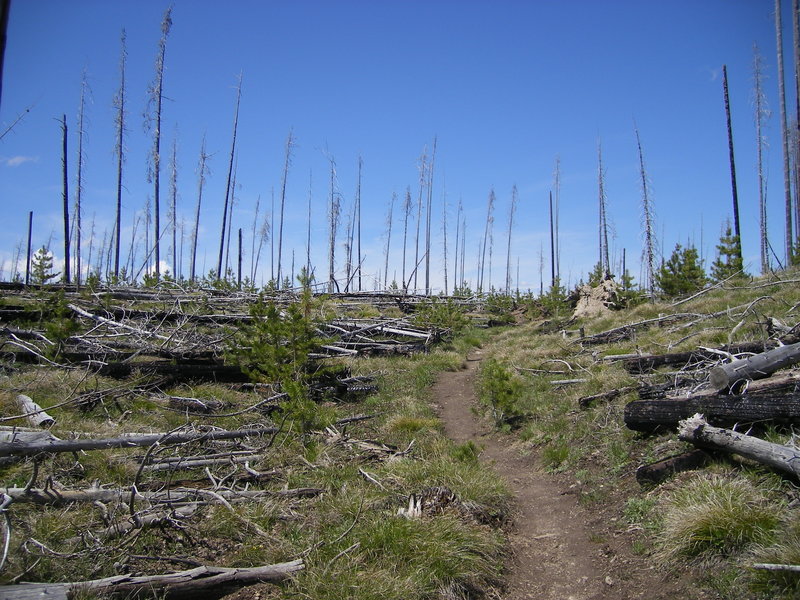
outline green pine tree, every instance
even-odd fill
[[[739,237],[732,234],[732,228],[728,222],[725,233],[721,237],[717,249],[717,257],[711,266],[711,279],[714,281],[720,281],[739,274],[745,276],[741,251],[741,247]]]
[[[677,244],[669,260],[663,263],[655,275],[655,281],[658,287],[665,296],[670,297],[678,296],[699,290],[706,284],[707,278],[696,248],[692,247],[683,248],[680,244]]]
[[[43,246],[36,251],[32,257],[31,268],[31,276],[33,284],[43,285],[47,283],[51,280],[57,277],[60,273],[53,272],[53,254],[45,247]]]

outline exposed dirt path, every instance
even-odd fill
[[[643,558],[631,558],[631,551],[618,552],[620,546],[629,546],[628,540],[609,540],[608,528],[603,515],[593,514],[579,503],[569,484],[543,471],[533,456],[525,456],[512,446],[513,438],[493,432],[489,423],[479,420],[470,409],[476,401],[474,384],[476,371],[481,359],[480,350],[469,356],[464,370],[443,373],[432,390],[448,436],[459,444],[470,440],[482,447],[481,460],[491,465],[507,482],[514,495],[515,506],[510,541],[513,560],[510,571],[509,586],[504,597],[508,600],[536,599],[541,600],[599,600],[673,597],[679,586],[669,583],[647,566]]]

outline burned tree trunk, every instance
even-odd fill
[[[708,424],[700,413],[695,415],[681,422],[679,428],[679,439],[706,448],[722,449],[756,461],[773,468],[800,477],[800,452],[792,448],[765,441],[758,438],[731,430],[714,427]]]
[[[712,369],[709,374],[709,379],[713,388],[720,391],[730,390],[735,391],[743,385],[746,381],[765,378],[782,368],[800,361],[800,342],[790,345],[782,346],[745,359],[735,360]]]

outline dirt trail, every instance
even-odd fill
[[[514,495],[515,506],[510,541],[513,560],[505,600],[590,600],[637,598],[664,598],[676,591],[672,585],[665,586],[663,580],[640,559],[630,560],[611,546],[627,546],[630,542],[623,540],[608,540],[608,528],[603,515],[593,514],[578,503],[575,493],[568,484],[543,471],[533,456],[524,456],[511,445],[513,438],[493,432],[489,423],[478,419],[470,409],[476,401],[474,386],[475,376],[482,355],[478,350],[469,357],[464,370],[443,373],[433,388],[434,400],[437,405],[448,436],[458,443],[473,441],[483,449],[481,460],[491,465],[507,482]]]

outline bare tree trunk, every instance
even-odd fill
[[[604,182],[604,171],[602,161],[602,150],[601,145],[598,141],[598,182],[599,204],[599,263],[604,277],[608,277],[611,271],[610,266],[608,240],[607,209],[607,203]]]
[[[159,48],[156,63],[156,79],[150,91],[151,102],[155,102],[155,121],[153,155],[154,215],[155,275],[158,280],[160,276],[160,212],[159,208],[160,200],[160,148],[163,94],[163,82],[166,42],[172,23],[171,13],[172,5],[165,12],[161,26],[162,36],[159,42]]]
[[[119,279],[120,240],[121,236],[121,217],[124,152],[125,117],[125,71],[127,55],[126,42],[126,32],[123,27],[120,40],[121,44],[120,67],[120,87],[114,99],[114,106],[117,110],[116,118],[117,136],[116,144],[117,164],[116,214],[115,225],[114,278]]]
[[[170,210],[170,218],[172,233],[172,274],[176,281],[178,280],[177,251],[177,155],[177,136],[173,141],[171,161],[170,194],[171,199]]]
[[[784,72],[782,25],[780,0],[775,0],[775,16],[777,51],[779,96],[782,138],[784,176],[785,208],[785,244],[786,266],[791,265],[793,256],[793,235],[792,220],[793,216],[790,178],[789,135],[787,120]]]
[[[225,246],[225,240],[228,212],[228,207],[231,191],[231,182],[234,164],[235,150],[238,125],[238,117],[240,104],[242,81],[242,73],[240,72],[237,88],[237,94],[232,137],[232,141],[226,185],[226,191],[223,210],[223,217],[219,252],[216,276],[218,280],[222,278],[223,254]]]
[[[507,235],[506,277],[505,286],[505,291],[506,295],[510,295],[511,285],[511,245],[513,222],[516,210],[518,193],[516,183],[512,188],[512,194]]]
[[[280,203],[280,220],[278,236],[277,280],[277,288],[280,289],[282,284],[282,244],[286,193],[286,189],[292,149],[293,143],[293,137],[291,128],[286,141],[285,154],[285,161],[283,173]]]
[[[484,279],[486,272],[486,254],[487,246],[491,246],[491,235],[493,219],[493,211],[495,199],[495,192],[491,188],[487,202],[487,216],[481,252],[480,263],[481,263],[478,290],[479,292],[483,292]],[[489,273],[491,273],[491,266],[489,266]],[[489,274],[489,279],[491,279],[491,274]],[[488,285],[491,286],[490,280]]]
[[[26,263],[25,285],[27,286],[30,285],[30,271],[31,263],[32,241],[32,233],[33,211],[29,211],[27,244]]]
[[[86,70],[84,69],[82,77],[78,119],[78,148],[75,199],[75,234],[76,238],[75,253],[75,282],[77,286],[81,286],[82,274],[81,246],[82,244],[82,202],[83,180],[83,169],[84,159],[83,146],[85,103],[88,83]]]
[[[258,194],[255,209],[255,213],[252,225],[251,238],[251,244],[250,277],[251,284],[255,285],[255,271],[256,249],[256,243],[258,223],[260,212],[260,202],[261,196]]]
[[[242,228],[238,228],[238,258],[237,281],[237,289],[241,290],[242,284]]]
[[[358,179],[356,197],[355,216],[357,231],[357,259],[356,266],[358,273],[358,292],[362,291],[362,263],[361,240],[361,195],[362,169],[363,161],[361,156],[358,157]]]
[[[62,198],[63,202],[64,236],[64,280],[67,284],[71,283],[70,268],[71,257],[70,252],[70,230],[68,184],[68,166],[67,149],[68,131],[66,119],[66,115],[62,115],[62,164],[63,186]]]
[[[261,226],[259,230],[259,240],[257,250],[255,256],[255,265],[253,269],[253,282],[255,283],[261,253],[264,241],[267,239],[267,236],[271,236],[270,228],[269,215],[265,212]]]
[[[415,294],[418,287],[418,281],[417,277],[418,273],[418,266],[420,261],[419,254],[419,242],[420,228],[422,216],[422,211],[423,195],[426,177],[426,163],[427,161],[426,150],[423,150],[423,153],[420,159],[420,165],[419,169],[420,173],[420,186],[417,205],[417,220],[416,224],[414,272],[413,271],[414,281],[414,288]]]
[[[195,220],[192,238],[192,255],[190,269],[190,280],[195,282],[196,274],[196,264],[197,248],[200,214],[202,196],[207,168],[206,163],[208,156],[206,153],[206,140],[205,133],[202,139],[201,146],[198,170],[198,196],[195,214]]]
[[[560,247],[559,232],[560,196],[560,157],[557,157],[554,175],[554,188],[555,194],[553,212],[554,238],[553,248],[555,260],[555,271],[556,279],[560,280]]]
[[[635,126],[635,132],[639,157],[642,188],[643,213],[645,246],[643,251],[645,256],[646,280],[645,284],[643,288],[648,290],[652,296],[655,266],[654,235],[653,213],[651,200],[648,193],[649,189],[638,127]]]
[[[329,217],[329,280],[328,289],[329,293],[333,293],[336,287],[335,272],[335,252],[336,234],[339,217],[340,208],[340,204],[336,189],[336,171],[334,156],[328,155],[331,169],[330,184]]]
[[[437,137],[434,137],[433,147],[430,165],[428,172],[428,193],[426,211],[426,242],[425,265],[425,286],[427,295],[431,295],[430,278],[431,223],[432,201],[433,177],[437,143]]]
[[[302,285],[309,285],[311,281],[311,242],[312,204],[313,192],[312,194],[313,186],[312,173],[310,170],[309,175],[309,186],[308,203],[307,226],[306,262],[306,282]]]
[[[446,187],[444,184],[444,177],[443,180],[442,205],[442,222],[443,244],[443,258],[444,282],[444,293],[446,297],[448,294],[448,286],[447,243],[447,208]]]
[[[549,199],[550,235],[551,257],[551,287],[555,288],[557,280],[556,263],[555,238],[554,233],[553,197],[552,192],[550,192]]]
[[[766,185],[763,166],[763,151],[766,141],[763,131],[764,122],[768,117],[768,110],[766,104],[766,97],[764,93],[762,84],[763,70],[763,62],[757,44],[754,43],[753,48],[754,55],[753,62],[754,97],[757,150],[757,163],[759,190],[759,212],[761,274],[765,274],[770,270],[766,200]]]
[[[406,274],[406,258],[407,242],[408,222],[412,207],[412,202],[410,186],[407,186],[406,194],[403,206],[404,218],[403,245],[402,262],[402,275],[401,282],[405,292],[407,291]]]
[[[387,291],[389,287],[388,280],[388,269],[391,237],[393,218],[393,208],[397,196],[396,192],[393,192],[387,217],[387,235],[385,251],[385,263],[384,268],[383,289]]]
[[[726,117],[731,178],[733,210],[734,224],[734,232],[737,239],[736,246],[738,260],[742,260],[741,239],[741,235],[739,215],[738,193],[737,189],[733,139],[727,73],[727,67],[723,64],[723,79],[724,101]]]
[[[227,279],[228,274],[231,270],[229,259],[230,257],[230,248],[232,237],[232,227],[234,210],[236,202],[236,183],[238,168],[238,156],[236,157],[231,183],[227,233],[225,254],[224,267],[224,279]]]
[[[461,287],[462,283],[459,279],[459,271],[458,267],[459,265],[460,243],[460,230],[462,211],[463,209],[461,196],[460,196],[457,210],[456,221],[456,230],[454,258],[453,276],[454,280],[453,285],[453,290],[455,295],[456,290]]]
[[[793,37],[794,47],[794,67],[795,77],[796,107],[794,127],[794,145],[796,158],[795,171],[795,187],[794,212],[795,226],[794,233],[797,238],[798,243],[795,248],[796,253],[800,242],[800,203],[797,190],[800,189],[800,0],[794,0],[792,7]]]

